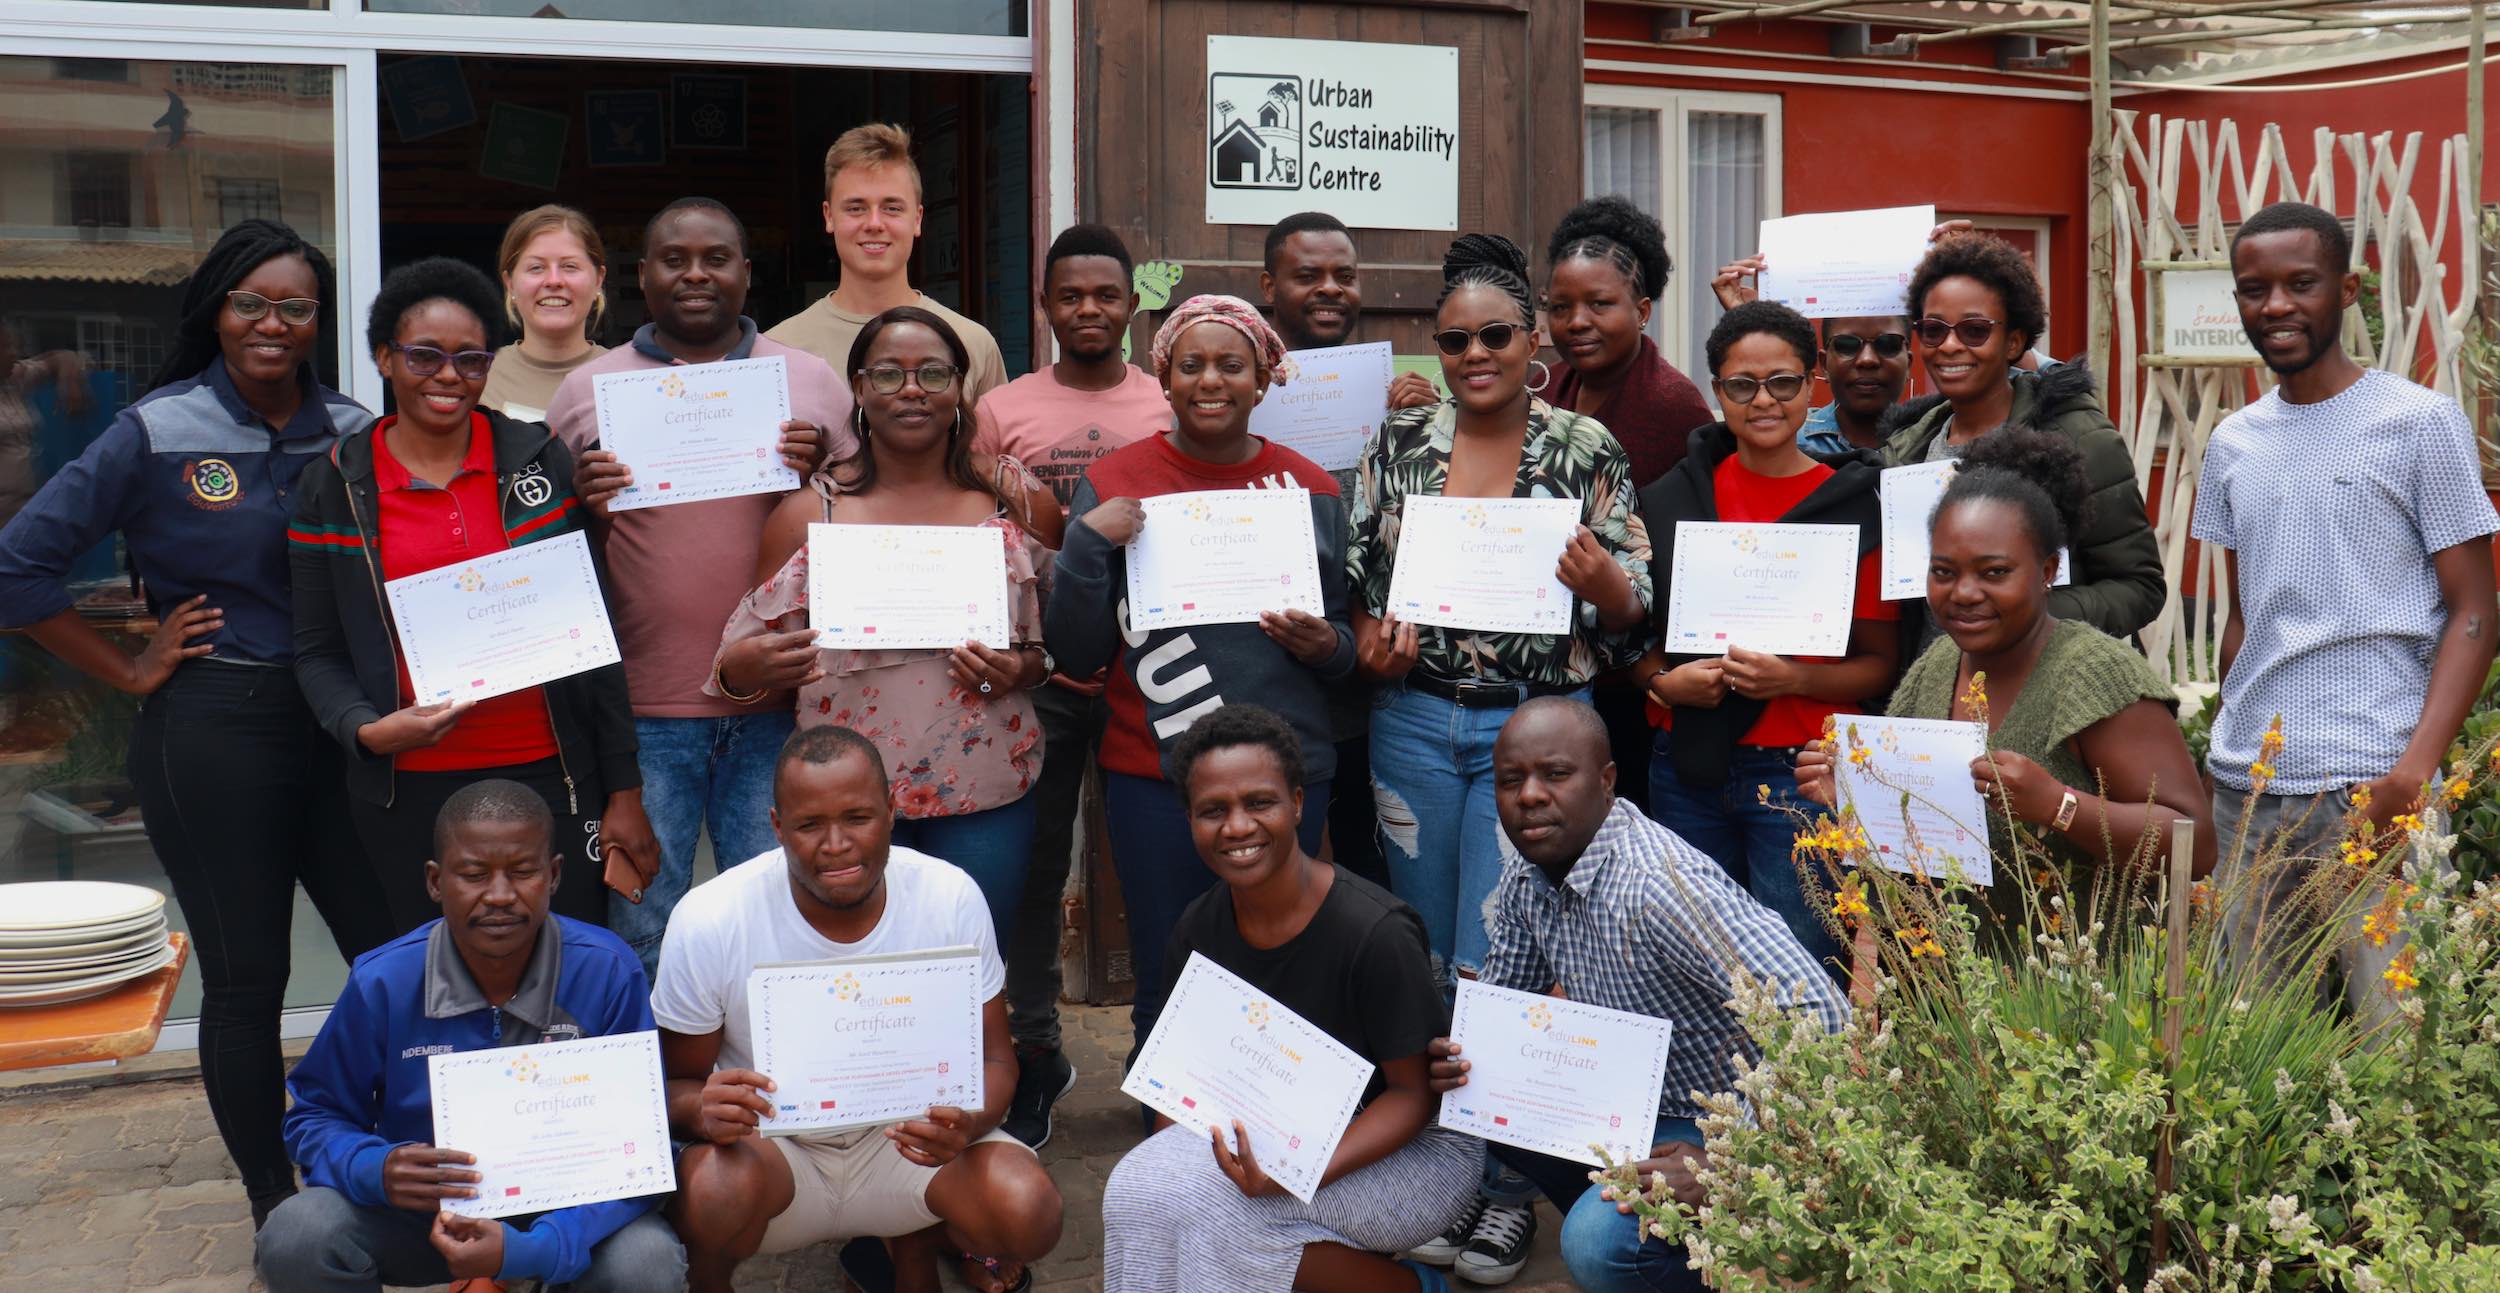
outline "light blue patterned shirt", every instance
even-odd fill
[[[1782,1004],[1816,1011],[1828,1029],[1842,1027],[1848,1011],[1838,987],[1777,916],[1731,880],[1715,862],[1620,798],[1560,886],[1514,851],[1506,851],[1505,867],[1486,906],[1490,948],[1480,978],[1496,986],[1541,993],[1559,986],[1568,999],[1672,1021],[1673,1033],[1658,1109],[1663,1116],[1693,1118],[1702,1113],[1690,1094],[1733,1091],[1736,1055],[1759,1055],[1728,1004],[1734,992],[1731,958],[1754,976],[1778,985]]]

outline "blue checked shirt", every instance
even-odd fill
[[[1782,1004],[1817,1011],[1828,1029],[1844,1025],[1847,1008],[1839,989],[1775,914],[1755,900],[1707,857],[1621,799],[1559,887],[1513,850],[1486,906],[1491,946],[1480,978],[1496,986],[1541,993],[1559,986],[1568,999],[1672,1021],[1673,1033],[1659,1105],[1661,1116],[1695,1118],[1702,1113],[1691,1094],[1733,1091],[1736,1055],[1758,1055],[1728,1003],[1733,995],[1732,962],[1779,986]]]

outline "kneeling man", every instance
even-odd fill
[[[660,1196],[592,1203],[504,1221],[457,1216],[460,1200],[476,1197],[472,1153],[433,1145],[428,1055],[649,1031],[654,1027],[640,961],[621,939],[604,929],[548,913],[560,877],[550,810],[537,792],[510,780],[485,780],[456,791],[439,813],[425,881],[443,916],[358,958],[331,1015],[287,1083],[294,1102],[284,1122],[285,1143],[309,1186],[273,1212],[255,1240],[255,1268],[271,1293],[329,1293],[454,1282],[533,1279],[579,1293],[661,1293],[683,1287],[684,1252],[655,1209]]]
[[[897,1238],[898,1293],[936,1293],[938,1245],[963,1260],[971,1288],[998,1293],[1026,1286],[1025,1266],[1054,1248],[1061,1230],[1061,1198],[1033,1152],[1000,1130],[1018,1075],[1003,996],[1004,972],[987,907],[973,879],[948,863],[891,843],[889,779],[877,747],[846,727],[810,727],[788,739],[775,771],[772,825],[782,845],[689,892],[669,918],[654,997],[675,1136],[695,1142],[678,1159],[679,1192],[668,1213],[688,1247],[690,1288],[697,1293],[727,1293],[738,1261],[841,1237]],[[759,965],[896,954],[966,946],[980,950],[985,1064],[982,1108],[932,1107],[925,1117],[882,1127],[766,1138],[758,1130],[772,1114],[772,1076],[755,1070],[748,1003],[748,976]]]

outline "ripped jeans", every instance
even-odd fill
[[[1495,741],[1513,708],[1467,708],[1440,697],[1393,685],[1380,688],[1375,698],[1370,731],[1373,785],[1383,847],[1394,892],[1421,914],[1439,972],[1480,970],[1489,947],[1481,912],[1510,850],[1495,809],[1492,754]],[[1585,688],[1571,695],[1586,704],[1590,696]]]

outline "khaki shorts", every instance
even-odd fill
[[[770,1138],[768,1143],[782,1154],[791,1171],[795,1191],[790,1206],[771,1220],[761,1242],[761,1254],[781,1253],[827,1240],[867,1237],[886,1238],[916,1233],[940,1221],[927,1206],[925,1196],[937,1169],[908,1161],[878,1126],[834,1134]],[[1007,1143],[1032,1152],[1005,1132],[994,1130],[973,1143]]]

